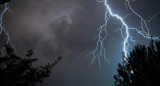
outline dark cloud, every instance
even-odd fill
[[[87,57],[88,52],[94,49],[96,45],[96,40],[93,39],[98,34],[97,29],[100,25],[104,23],[104,16],[105,8],[102,3],[99,3],[95,0],[13,0],[10,4],[10,11],[5,15],[4,26],[8,31],[13,42],[19,54],[23,54],[27,49],[36,48],[36,55],[40,60],[39,64],[43,64],[49,62],[50,62],[60,55],[64,57],[61,63],[56,68],[50,78],[45,80],[44,84],[38,84],[37,86],[81,86],[111,86],[113,79],[113,74],[116,74],[117,63],[121,61],[121,48],[122,39],[119,33],[115,33],[116,29],[119,24],[115,19],[111,19],[109,24],[108,29],[110,36],[105,42],[105,46],[107,49],[107,58],[109,58],[110,64],[107,63],[102,60],[102,69],[103,70],[99,71],[97,60],[92,66],[89,66],[92,57]],[[141,14],[146,18],[152,16],[159,9],[157,4],[155,4],[149,0],[146,1],[142,0],[144,2],[137,1],[136,3],[132,3],[132,5],[137,12]],[[127,14],[131,12],[125,9],[125,5],[123,0],[110,0],[109,3],[113,10],[116,10],[121,16],[125,16]],[[126,18],[127,23],[131,26],[139,26],[139,24],[136,20],[135,16]],[[149,7],[147,5],[153,5],[153,6]],[[143,6],[143,9],[138,9]],[[157,3],[159,1],[153,0]],[[159,26],[153,28],[154,30]],[[152,11],[154,5],[154,10]]]

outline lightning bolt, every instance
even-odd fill
[[[1,35],[3,31],[7,37],[7,44],[9,44],[10,43],[12,47],[16,50],[14,47],[12,42],[11,42],[9,34],[6,32],[5,27],[4,29],[2,25],[3,23],[3,17],[6,12],[9,8],[9,4],[7,3],[4,4],[4,9],[3,9],[1,14],[0,15],[0,35]],[[4,49],[6,48],[2,48],[1,53],[3,57],[4,55]],[[1,6],[2,6],[2,5],[1,4]]]
[[[130,34],[129,30],[134,30],[139,34],[143,36],[143,37],[147,39],[151,39],[151,38],[156,40],[157,39],[159,38],[157,37],[151,37],[149,32],[149,27],[148,29],[147,22],[148,22],[155,18],[156,15],[158,15],[158,14],[154,15],[150,20],[146,20],[136,12],[135,11],[131,6],[130,3],[131,0],[126,0],[125,0],[126,6],[127,8],[128,6],[129,10],[131,10],[133,14],[137,16],[140,19],[141,23],[140,21],[141,27],[140,25],[141,30],[136,29],[138,28],[129,27],[125,21],[124,20],[128,15],[125,17],[124,18],[113,12],[113,11],[110,7],[107,2],[107,0],[98,0],[98,2],[100,2],[104,3],[105,7],[106,7],[105,18],[105,23],[103,25],[98,28],[99,32],[98,36],[96,37],[97,39],[97,44],[95,49],[88,54],[88,55],[92,55],[93,57],[92,61],[91,61],[90,65],[92,65],[96,58],[97,60],[98,58],[100,69],[101,67],[101,63],[100,58],[103,57],[105,61],[109,62],[106,58],[106,49],[104,47],[104,42],[108,35],[107,28],[108,22],[111,17],[116,18],[121,24],[121,29],[120,27],[122,38],[124,39],[123,42],[123,50],[122,48],[124,55],[123,60],[127,62],[128,52],[128,47],[131,46],[130,42],[135,44],[136,39],[135,41],[133,38]],[[104,36],[102,33],[103,31],[105,34]],[[122,31],[124,28],[125,32]],[[136,1],[134,0],[132,0],[132,1]]]
[[[9,35],[8,34],[2,26],[3,22],[3,17],[5,13],[9,8],[9,7],[8,3],[5,3],[5,7],[2,12],[0,16],[0,33],[1,35],[3,30],[4,31],[8,38],[7,43],[9,42]]]

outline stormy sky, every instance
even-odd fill
[[[123,40],[117,28],[120,27],[120,23],[116,19],[112,18],[107,29],[109,33],[109,36],[106,40],[104,45],[107,50],[106,55],[109,62],[105,62],[103,58],[101,59],[102,63],[102,67],[100,71],[97,59],[91,67],[89,65],[92,59],[92,56],[87,57],[87,54],[91,51],[96,47],[96,42],[95,38],[98,33],[97,28],[105,22],[104,19],[105,7],[103,3],[100,3],[95,0],[12,0],[9,4],[10,8],[5,14],[3,22],[3,26],[9,34],[12,41],[16,49],[18,54],[23,56],[25,52],[29,49],[35,48],[35,53],[34,57],[39,58],[39,62],[35,65],[43,65],[49,62],[53,62],[58,56],[62,56],[63,58],[61,63],[57,65],[55,69],[53,69],[51,76],[47,79],[45,79],[44,83],[38,84],[35,86],[111,86],[113,83],[113,75],[117,73],[116,70],[118,63],[122,61],[122,44],[121,44]],[[146,19],[150,19],[153,15],[160,11],[160,0],[139,0],[131,3],[132,7],[141,15]],[[118,14],[123,17],[128,14],[132,14],[128,9],[127,11],[124,1],[126,0],[108,0],[109,6]],[[160,36],[160,15],[157,15],[154,20],[150,21],[148,24],[152,36]],[[133,15],[126,18],[125,20],[129,27],[140,27],[140,20],[134,15]],[[145,44],[149,41],[139,35],[135,32],[130,31],[131,35],[137,40],[136,42],[140,44]]]

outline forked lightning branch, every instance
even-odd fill
[[[146,39],[151,39],[149,28],[148,29],[147,22],[148,22],[153,19],[154,19],[155,16],[159,14],[154,15],[150,20],[146,20],[134,10],[130,4],[130,2],[135,1],[133,0],[125,0],[126,7],[131,11],[133,15],[135,15],[139,18],[140,22],[139,21],[140,25],[140,29],[136,27],[130,27],[128,26],[126,20],[125,22],[124,17],[122,17],[115,13],[114,12],[109,5],[107,1],[109,0],[98,0],[98,2],[103,3],[104,6],[105,4],[106,10],[104,19],[105,21],[105,23],[98,28],[99,33],[97,37],[96,37],[97,39],[96,48],[87,55],[92,55],[93,58],[90,64],[91,66],[95,60],[98,59],[100,68],[101,68],[101,62],[100,58],[103,57],[105,61],[109,61],[106,58],[106,48],[104,47],[105,43],[104,42],[106,39],[108,35],[107,29],[108,21],[111,19],[109,18],[113,18],[117,19],[117,20],[121,25],[120,29],[121,35],[123,39],[123,48],[122,50],[124,54],[124,56],[123,60],[126,61],[127,61],[128,54],[128,50],[129,46],[132,46],[131,43],[135,43],[136,39],[130,35],[131,30],[133,31],[134,30],[139,34],[145,38]],[[152,37],[152,39],[158,39],[158,37]],[[102,32],[105,33],[105,37],[102,33]]]

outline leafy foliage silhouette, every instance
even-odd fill
[[[130,52],[130,56],[128,58],[128,62],[124,61],[120,64],[117,66],[119,66],[117,70],[118,72],[118,74],[114,76],[115,81],[114,82],[115,85],[118,86],[160,86],[160,41],[157,41],[151,40],[149,46],[139,45],[135,46],[132,52]]]
[[[34,54],[33,53],[34,49],[28,50],[26,56],[27,57],[21,57],[15,54],[15,50],[10,47],[10,45],[5,45],[5,51],[6,51],[4,56],[0,58],[0,86],[33,86],[37,83],[39,82],[43,82],[43,79],[49,77],[51,73],[51,69],[54,67],[61,61],[62,57],[58,57],[56,61],[52,63],[49,63],[44,66],[34,67],[33,64],[35,62],[39,59],[35,58],[30,57]]]

